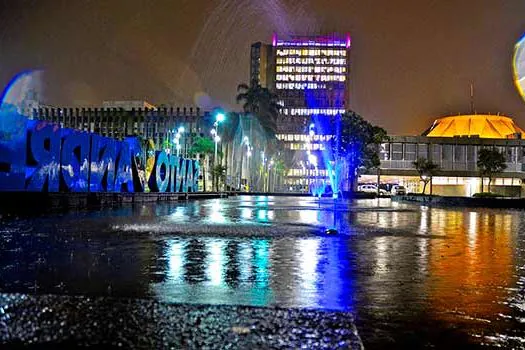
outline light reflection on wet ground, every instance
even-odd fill
[[[367,348],[377,348],[394,344],[398,346],[448,346],[485,344],[519,348],[525,345],[525,212],[475,209],[450,209],[430,208],[394,203],[389,200],[362,200],[334,205],[330,200],[317,201],[309,198],[240,197],[227,199],[132,207],[89,213],[4,222],[0,232],[0,291],[18,292],[149,297],[165,302],[297,307],[344,310],[356,315],[360,334]],[[334,213],[339,236],[324,236],[324,228],[334,226]]]

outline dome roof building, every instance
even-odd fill
[[[424,132],[422,136],[433,137],[457,137],[480,138],[503,139],[521,139],[525,131],[517,125],[512,118],[506,116],[494,115],[477,115],[471,115],[449,116],[440,118],[434,121],[431,127]]]

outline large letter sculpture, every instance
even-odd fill
[[[149,186],[152,191],[157,192],[166,192],[170,181],[170,168],[169,159],[167,155],[164,151],[161,151],[156,153],[156,162],[152,173],[149,180]]]
[[[200,169],[198,161],[194,160],[192,160],[193,166],[193,176],[192,180],[193,180],[191,184],[191,188],[188,189],[189,192],[198,192],[198,182],[200,171]]]
[[[179,171],[180,165],[180,159],[179,157],[174,155],[170,155],[169,159],[170,165],[170,191],[173,192],[178,192],[177,183],[177,175]]]
[[[42,123],[36,125],[36,127],[30,134],[30,152],[35,163],[34,171],[32,172],[27,189],[33,191],[42,191],[59,192],[60,168],[60,129],[55,125],[47,125]]]
[[[91,148],[91,158],[90,181],[90,191],[95,192],[113,192],[115,188],[115,174],[116,144],[115,140],[110,138],[104,137],[97,135],[92,135]]]
[[[168,155],[165,151],[157,152],[153,171],[149,179],[145,179],[144,158],[139,140],[135,137],[129,137],[120,141],[90,133],[61,128],[55,124],[28,119],[16,113],[0,108],[0,191],[18,191],[22,190],[56,192],[62,191],[81,192],[143,192],[146,181],[154,192],[194,192],[198,190],[198,180],[199,166],[197,161]]]
[[[62,176],[64,182],[67,190],[74,192],[84,192],[88,191],[89,162],[90,146],[90,138],[88,133],[71,132],[65,139],[62,146],[62,156],[61,160]]]
[[[132,173],[132,154],[129,142],[123,141],[120,146],[120,150],[117,162],[117,172],[115,184],[115,190],[118,192],[134,192],[134,185]]]
[[[0,191],[10,191],[23,190],[25,187],[26,163],[26,147],[27,119],[19,114],[2,109],[0,109]]]

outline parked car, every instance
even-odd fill
[[[401,185],[394,185],[391,190],[392,195],[406,195],[407,192],[405,187]]]
[[[358,187],[358,191],[369,193],[378,193],[378,189],[376,185],[359,185]],[[381,195],[385,195],[389,194],[385,190],[380,188],[379,190],[379,194]]]

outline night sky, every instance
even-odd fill
[[[470,108],[470,82],[475,84],[475,106],[478,111],[512,115],[525,127],[525,106],[512,82],[512,57],[514,45],[525,32],[525,0],[318,0],[314,1],[242,0],[230,1],[178,0],[165,1],[115,0],[0,0],[0,83],[2,87],[20,70],[41,68],[45,70],[45,102],[55,105],[100,105],[102,100],[144,99],[156,104],[201,104],[205,106],[221,105],[239,108],[233,103],[237,84],[248,80],[250,43],[258,41],[270,42],[272,31],[317,34],[350,32],[352,37],[352,91],[351,108],[394,134],[419,134],[436,116],[469,112]]]

